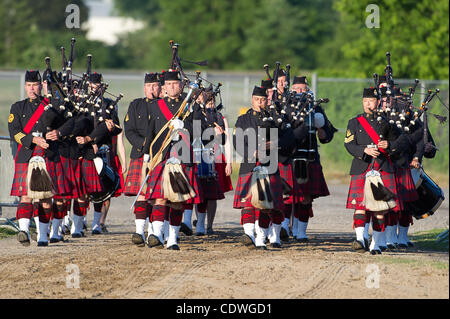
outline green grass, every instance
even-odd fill
[[[414,243],[416,249],[427,251],[442,252],[449,252],[449,246],[448,242],[436,242],[436,237],[446,229],[433,229],[433,230],[415,233],[409,236],[410,240]],[[394,264],[407,266],[412,267],[419,267],[430,266],[433,268],[443,270],[449,270],[449,263],[444,261],[438,261],[418,259],[414,259],[405,257],[389,256],[384,255],[377,259],[384,263],[389,264]]]
[[[408,258],[388,257],[383,256],[379,258],[376,259],[383,263],[388,264],[394,264],[407,266],[414,267],[419,267],[430,266],[433,268],[441,270],[449,270],[449,263],[438,261],[430,261],[420,260]]]
[[[17,235],[17,231],[10,229],[12,228],[2,227],[0,225],[0,239],[2,239],[14,236],[16,233]]]
[[[415,233],[409,236],[411,241],[415,244],[417,248],[425,250],[449,252],[449,245],[448,241],[439,241],[441,242],[436,241],[436,237],[446,229],[433,229],[433,230],[422,232]]]

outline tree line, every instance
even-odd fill
[[[448,79],[449,75],[449,5],[447,0],[378,0],[379,28],[367,28],[366,19],[372,13],[365,10],[372,0],[214,0],[115,0],[114,7],[119,15],[135,18],[145,23],[145,28],[135,32],[122,35],[119,42],[112,46],[86,39],[86,31],[82,29],[66,29],[65,22],[67,15],[65,9],[68,4],[77,4],[80,8],[82,24],[88,17],[88,9],[83,0],[43,1],[23,0],[3,0],[0,9],[0,68],[7,69],[31,67],[43,67],[43,56],[49,56],[59,62],[59,49],[61,45],[68,47],[72,36],[77,38],[76,55],[83,58],[89,53],[94,54],[94,68],[152,70],[168,68],[171,59],[168,41],[172,39],[180,43],[180,55],[187,60],[209,60],[208,69],[225,70],[261,70],[265,63],[273,64],[276,60],[291,64],[293,72],[314,70],[321,76],[354,77],[369,77],[374,72],[382,73],[385,63],[385,51],[391,52],[395,78]]]

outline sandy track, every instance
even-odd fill
[[[202,237],[180,235],[181,252],[134,247],[129,240],[133,231],[133,218],[128,209],[132,199],[120,197],[113,202],[108,222],[110,233],[78,239],[67,238],[65,243],[52,244],[45,248],[37,247],[34,241],[30,247],[21,247],[14,238],[0,240],[0,298],[188,298],[280,298],[287,299],[310,298],[449,298],[448,253],[426,252],[413,249],[406,251],[384,253],[381,257],[355,253],[349,250],[353,236],[351,213],[342,207],[347,190],[346,186],[330,186],[332,196],[316,201],[314,205],[315,216],[310,223],[310,244],[288,243],[281,248],[264,251],[248,250],[236,241],[242,233],[239,223],[240,213],[231,208],[232,193],[219,205],[214,235]],[[446,201],[435,215],[425,220],[415,222],[411,232],[448,226],[448,205]],[[66,267],[72,264],[78,266],[80,288],[66,288],[67,273]],[[368,288],[366,281],[378,273],[379,288]],[[7,210],[3,216],[14,215],[14,210]]]

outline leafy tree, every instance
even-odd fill
[[[412,78],[443,79],[449,78],[449,3],[445,0],[424,0],[420,1],[410,0],[397,1],[383,0],[376,2],[380,10],[380,28],[367,28],[365,24],[366,18],[369,14],[364,10],[373,1],[367,0],[358,1],[344,0],[337,0],[334,7],[341,13],[341,19],[340,26],[349,36],[343,44],[342,49],[343,56],[349,63],[350,68],[355,71],[356,76],[369,77],[373,72],[382,73],[386,64],[385,54],[388,50],[391,54],[394,77]]]

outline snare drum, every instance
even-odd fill
[[[440,207],[442,203],[445,198],[442,189],[421,169],[412,169],[411,171],[418,195],[419,195],[419,199],[413,202],[408,202],[407,205],[408,208],[416,219],[423,219],[433,215],[436,210]]]

